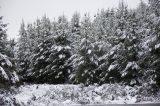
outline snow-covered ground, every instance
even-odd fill
[[[37,85],[39,84],[35,84],[33,85],[24,85],[19,87],[18,89],[12,88],[12,92],[4,93],[4,92],[0,94],[0,105],[2,105],[13,104],[10,106],[44,106],[63,105],[71,105],[90,104],[125,104],[144,103],[155,103],[160,102],[160,92],[159,92],[155,95],[149,96],[146,90],[139,87],[119,86],[121,85],[115,84],[105,84],[101,86],[94,85],[86,87],[82,85],[51,85],[45,84]]]

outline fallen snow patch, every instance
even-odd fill
[[[29,106],[27,105],[34,106],[44,106],[63,105],[72,105],[79,104],[77,105],[84,104],[95,104],[93,105],[100,104],[131,104],[139,102],[150,102],[148,103],[155,102],[157,100],[152,97],[141,96],[137,95],[139,91],[138,88],[139,87],[121,86],[117,84],[105,84],[101,86],[94,85],[86,87],[82,85],[52,85],[44,84],[42,85],[27,85],[19,87],[18,92],[18,93],[13,95],[17,102],[24,105],[22,106]],[[150,99],[145,99],[143,98],[148,98]]]

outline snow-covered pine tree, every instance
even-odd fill
[[[152,61],[151,63],[152,58],[151,60],[151,55],[149,50],[149,46],[150,42],[155,38],[151,36],[150,36],[152,32],[151,32],[150,28],[151,30],[152,24],[151,25],[152,21],[152,18],[151,20],[150,13],[151,13],[148,6],[145,2],[141,0],[141,1],[137,9],[136,10],[136,18],[138,21],[137,25],[138,27],[138,32],[137,30],[138,36],[139,44],[138,48],[139,46],[138,55],[139,59],[138,63],[139,61],[139,66],[141,67],[142,73],[143,75],[141,79],[142,80],[141,84],[144,85],[146,85],[147,83],[148,86],[153,83],[154,83],[153,79],[154,73],[153,69],[151,67]]]
[[[107,71],[103,71],[101,75],[102,76],[101,79],[102,82],[112,82],[112,83],[121,81],[127,84],[133,85],[135,84],[139,84],[138,81],[137,81],[140,75],[139,76],[140,68],[138,65],[138,53],[139,47],[137,46],[139,42],[138,41],[139,38],[137,37],[139,36],[137,32],[138,32],[138,24],[137,26],[138,20],[137,21],[136,16],[135,12],[129,11],[123,2],[121,3],[120,4],[118,10],[116,14],[116,18],[112,18],[113,23],[115,21],[116,21],[116,24],[112,23],[112,25],[111,23],[113,29],[111,29],[109,30],[112,32],[112,36],[108,36],[108,39],[112,47],[106,55],[105,55],[107,60],[106,63],[108,63],[104,66],[108,68]],[[114,34],[113,30],[114,29],[116,30]],[[136,69],[135,67],[136,65]]]
[[[94,30],[93,31],[95,39],[95,40],[94,44],[96,48],[96,53],[97,51],[96,55],[98,59],[98,68],[96,69],[99,74],[98,73],[99,77],[99,83],[104,84],[102,83],[110,82],[107,76],[108,76],[108,68],[111,62],[109,57],[110,55],[110,51],[112,46],[115,45],[113,41],[113,39],[115,39],[115,23],[116,25],[115,20],[115,13],[113,9],[111,10],[107,9],[109,10],[101,10],[101,12],[96,15],[94,20],[93,23],[94,27],[93,25]]]
[[[150,14],[150,18],[151,22],[150,25],[150,37],[153,38],[149,40],[151,41],[150,44],[150,50],[149,48],[151,55],[150,54],[151,58],[150,60],[151,60],[150,64],[151,62],[150,66],[153,74],[151,74],[152,76],[152,81],[149,83],[157,83],[155,84],[160,86],[160,64],[159,66],[160,62],[160,54],[159,56],[160,52],[160,19],[159,21],[160,17],[160,1],[158,0],[149,0],[149,5],[150,3],[149,8],[151,13]]]
[[[125,48],[124,47],[124,41],[126,33],[128,11],[127,6],[123,3],[125,2],[121,2],[119,5],[119,7],[115,14],[115,18],[111,19],[116,23],[114,24],[113,25],[113,29],[109,29],[113,31],[112,35],[107,38],[111,44],[112,49],[111,47],[106,55],[103,55],[106,57],[107,61],[106,67],[107,69],[106,71],[102,72],[101,77],[101,81],[104,82],[111,83],[120,82],[121,80],[121,76],[120,72],[124,69],[120,67],[125,64],[123,64],[124,61],[122,60],[124,55],[123,56]]]
[[[51,83],[64,83],[68,82],[68,78],[71,68],[71,67],[68,62],[69,57],[70,59],[71,54],[70,49],[71,49],[69,45],[70,43],[68,39],[69,35],[69,27],[67,18],[63,15],[58,18],[57,26],[56,30],[57,29],[55,34],[53,38],[54,40],[54,44],[51,46],[49,58],[47,60],[51,63],[45,68],[48,70],[49,74],[49,76],[47,76],[47,79],[51,79]]]
[[[127,84],[132,85],[138,85],[142,84],[141,78],[143,74],[143,73],[140,66],[139,65],[139,57],[138,52],[140,52],[140,50],[139,46],[141,37],[139,33],[140,32],[139,30],[138,21],[139,21],[136,17],[136,13],[134,11],[130,11],[128,21],[127,20],[126,36],[124,42],[124,54],[122,55],[123,57],[122,61],[123,61],[121,65],[121,66],[123,70],[121,70],[122,81]]]
[[[42,30],[43,28],[43,31],[39,30],[41,32],[43,32],[41,36],[43,36],[41,40],[40,38],[41,43],[39,43],[38,47],[37,47],[31,60],[31,66],[30,64],[31,69],[27,71],[29,72],[29,74],[34,82],[39,83],[64,83],[67,79],[69,68],[67,63],[67,59],[70,57],[70,53],[69,51],[70,47],[68,46],[68,42],[69,43],[67,39],[68,35],[68,22],[65,16],[60,16],[62,17],[59,17],[58,21],[54,26],[56,30],[53,30],[57,32],[53,32],[52,29],[52,25],[49,19],[44,17],[42,18],[42,22],[40,23],[43,23],[41,27]]]
[[[53,39],[50,39],[51,35],[52,35],[51,30],[51,23],[49,19],[45,16],[43,16],[41,20],[37,19],[35,28],[35,37],[32,39],[35,41],[35,45],[37,42],[37,48],[36,46],[31,56],[31,60],[30,60],[31,62],[29,66],[31,67],[27,70],[27,77],[32,79],[30,80],[36,83],[43,83],[45,82],[43,78],[45,78],[43,77],[47,75],[45,74],[44,73],[48,70],[45,70],[46,66],[49,64],[46,60],[48,59],[50,53],[49,52],[50,49],[53,44]],[[30,40],[32,40],[31,38]]]
[[[30,54],[32,54],[38,45],[38,41],[37,43],[38,38],[36,34],[36,30],[35,25],[31,24],[28,24],[27,27],[26,31],[28,38],[29,42],[28,40],[30,50]]]
[[[17,49],[16,53],[17,51],[16,55],[17,63],[18,74],[19,74],[22,81],[24,80],[24,76],[26,76],[27,69],[29,68],[30,61],[29,56],[30,58],[30,51],[29,38],[27,34],[27,32],[25,26],[24,21],[22,21],[21,26],[19,32],[19,37],[17,45]]]
[[[138,31],[139,28],[137,24],[138,24],[138,20],[136,18],[136,14],[134,11],[130,11],[127,9],[127,5],[126,7],[123,2],[119,4],[120,5],[117,16],[117,22],[118,20],[117,29],[117,41],[118,41],[116,46],[114,47],[118,46],[118,50],[116,53],[116,57],[114,54],[113,58],[116,60],[112,63],[115,63],[116,61],[116,66],[118,70],[119,73],[120,71],[121,77],[122,78],[120,78],[122,82],[129,85],[133,85],[140,84],[140,78],[142,74],[141,69],[139,66],[138,62],[139,58],[138,56],[139,46],[138,48],[140,36]],[[110,67],[109,68],[110,70]]]
[[[74,84],[75,83],[82,83],[86,84],[86,85],[95,83],[95,71],[94,69],[96,68],[97,64],[95,64],[95,58],[93,54],[92,55],[93,51],[93,45],[91,41],[93,40],[92,29],[92,24],[90,18],[88,14],[85,14],[81,23],[81,27],[80,31],[81,37],[80,48],[76,54],[75,54],[71,57],[73,69],[73,71],[70,77]]]
[[[0,17],[0,88],[3,87],[9,87],[9,85],[16,83],[20,80],[19,79],[16,73],[15,66],[15,65],[12,60],[13,57],[9,54],[11,54],[11,50],[10,52],[9,49],[7,51],[7,41],[8,43],[7,39],[6,28],[7,24],[4,24],[2,20],[3,17]],[[10,56],[12,57],[9,57]]]
[[[42,42],[39,44],[38,45],[36,49],[33,53],[31,59],[30,68],[27,72],[27,77],[32,79],[30,80],[35,83],[50,83],[48,82],[52,80],[49,77],[51,76],[48,74],[48,71],[51,71],[46,69],[46,68],[49,64],[50,65],[49,61],[48,61],[50,53],[51,46],[52,46],[54,42],[53,43],[53,38],[52,39],[50,34],[50,36],[48,36],[45,38],[43,38],[43,42]],[[52,76],[53,78],[55,77],[53,76]]]
[[[80,48],[80,44],[79,46],[81,40],[80,29],[80,14],[77,12],[75,12],[72,17],[71,20],[70,24],[71,34],[69,37],[69,40],[72,42],[70,43],[72,50],[72,54],[76,53],[79,49]]]

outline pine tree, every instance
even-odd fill
[[[69,68],[69,67],[67,64],[67,60],[70,56],[70,52],[69,51],[70,47],[68,46],[68,42],[69,43],[67,39],[68,35],[67,36],[68,32],[68,23],[65,17],[64,16],[60,16],[58,21],[55,27],[55,32],[52,31],[52,25],[49,19],[45,18],[43,18],[41,23],[42,23],[41,29],[39,31],[44,33],[40,36],[43,36],[40,41],[41,41],[38,46],[34,52],[34,54],[31,60],[31,64],[30,65],[31,69],[27,71],[30,73],[29,74],[34,82],[39,83],[64,83],[67,79]]]
[[[141,71],[143,75],[141,78],[141,84],[144,85],[148,84],[148,86],[152,84],[153,83],[153,79],[154,73],[150,66],[152,62],[151,61],[151,55],[149,49],[149,44],[148,44],[152,38],[150,38],[151,33],[150,28],[153,25],[149,24],[152,23],[150,17],[150,12],[149,7],[145,2],[141,0],[141,1],[137,9],[136,10],[136,20],[138,20],[137,24],[136,24],[138,27],[138,41],[139,39],[138,43],[139,47],[138,54],[139,59],[138,63],[139,61],[139,66],[141,67]]]
[[[2,17],[0,17],[0,87],[8,87],[13,84],[18,82],[19,80],[19,79],[16,73],[15,64],[14,64],[12,59],[11,52],[11,50],[10,52],[8,48],[8,50],[6,49],[8,45],[7,46],[7,42],[8,42],[6,38],[7,38],[6,29],[7,24],[4,24],[2,20]],[[10,55],[11,57],[9,57]]]
[[[92,54],[93,46],[91,42],[92,42],[93,38],[92,38],[93,36],[91,32],[92,32],[92,24],[90,18],[88,14],[85,14],[85,15],[81,23],[81,36],[80,49],[77,54],[76,54],[71,57],[72,61],[73,69],[73,73],[70,77],[73,81],[75,83],[82,83],[86,84],[86,85],[95,83],[95,79],[94,79],[95,74],[95,70],[94,70],[96,67],[97,66],[94,61],[95,59],[94,55]]]
[[[110,12],[110,10],[103,11],[105,10],[101,10],[101,12],[97,14],[97,15],[93,22],[93,29],[94,29],[92,33],[94,33],[95,40],[94,41],[93,46],[94,44],[94,48],[95,54],[93,54],[97,57],[96,62],[98,63],[98,67],[96,69],[96,75],[98,76],[96,76],[98,80],[98,83],[101,84],[105,83],[109,81],[106,76],[107,70],[109,68],[107,68],[109,64],[108,55],[110,51],[111,47],[111,43],[113,43],[111,38],[113,37],[115,31],[114,30],[115,24],[115,20],[113,8]]]
[[[21,77],[22,80],[26,80],[25,79],[24,77],[26,76],[27,69],[29,68],[30,60],[29,58],[30,54],[30,49],[29,40],[25,26],[24,21],[22,21],[22,22],[19,33],[19,37],[17,45],[18,50],[17,51],[16,55],[17,61],[18,73]]]
[[[77,52],[79,50],[80,46],[79,43],[80,45],[80,37],[81,39],[80,31],[80,14],[77,12],[76,11],[73,15],[70,23],[71,25],[70,24],[71,30],[71,35],[69,37],[70,42],[71,40],[72,54],[73,54]]]
[[[29,42],[28,40],[29,46],[30,54],[32,54],[38,45],[37,39],[38,39],[37,35],[36,34],[36,29],[34,25],[32,24],[28,24],[27,27],[26,31],[28,38]]]
[[[150,37],[152,37],[152,40],[154,37],[154,40],[151,41],[150,44],[151,61],[150,64],[151,62],[150,66],[152,71],[152,82],[154,82],[158,85],[160,85],[160,73],[159,69],[160,71],[160,65],[159,67],[160,61],[160,54],[159,56],[160,50],[160,28],[159,30],[160,24],[160,20],[159,22],[160,14],[160,1],[158,0],[149,0],[149,2],[150,6],[149,6],[151,14],[150,15],[150,21],[151,19],[150,28]]]
[[[38,83],[44,83],[43,77],[44,77],[42,73],[44,73],[46,71],[45,68],[49,63],[46,60],[49,56],[48,50],[49,51],[53,43],[51,42],[54,42],[50,39],[49,39],[52,34],[51,31],[51,23],[49,19],[45,16],[44,15],[40,21],[38,18],[35,24],[35,31],[34,30],[32,35],[31,35],[29,40],[33,40],[36,42],[34,43],[36,47],[34,49],[30,58],[31,60],[29,61],[31,61],[29,65],[29,67],[31,68],[27,69],[27,74],[26,74],[28,78],[30,78],[31,81]],[[30,31],[29,35],[31,33]],[[35,36],[34,34],[35,33]]]
[[[54,39],[54,43],[51,48],[50,52],[52,53],[50,54],[48,59],[50,63],[51,64],[47,66],[47,69],[50,73],[52,70],[51,76],[50,76],[52,80],[52,83],[63,83],[68,82],[68,76],[71,68],[68,63],[68,59],[69,59],[71,55],[70,50],[71,49],[69,45],[69,43],[70,43],[68,39],[69,35],[68,36],[69,32],[69,28],[67,18],[63,15],[58,18],[56,34],[53,39]],[[51,77],[55,76],[54,77],[54,78]]]
[[[101,81],[104,82],[111,83],[120,82],[121,80],[121,74],[120,74],[123,69],[125,65],[123,58],[125,53],[125,48],[124,43],[126,36],[126,31],[128,15],[128,11],[127,7],[123,2],[119,4],[119,7],[116,13],[115,14],[115,18],[114,20],[116,24],[113,24],[113,29],[109,29],[112,30],[114,29],[115,31],[116,32],[112,33],[112,36],[108,36],[108,39],[111,45],[110,49],[109,47],[109,51],[105,56],[107,61],[105,65],[106,69],[107,68],[103,73],[102,71],[101,77]]]
[[[46,74],[48,70],[46,68],[48,64],[49,66],[49,63],[47,59],[48,59],[50,54],[49,49],[50,51],[52,44],[53,46],[53,39],[52,39],[48,37],[47,37],[43,39],[44,41],[39,44],[38,45],[38,46],[35,51],[34,51],[32,56],[31,59],[30,67],[28,71],[26,72],[28,73],[27,76],[28,77],[32,79],[30,80],[36,83],[47,83],[49,79],[48,80],[46,79],[46,80],[44,79],[49,77],[49,76],[50,75],[46,76],[48,74]]]
[[[122,76],[122,80],[126,83],[130,85],[133,85],[142,84],[141,80],[142,74],[143,74],[140,66],[139,65],[139,57],[138,52],[140,52],[139,46],[140,42],[140,37],[141,39],[139,32],[138,20],[136,18],[136,13],[131,11],[128,19],[128,22],[126,32],[127,30],[126,37],[124,43],[125,49],[124,53],[125,53],[123,56],[123,61],[125,65],[125,68],[122,69],[125,69],[121,72]],[[123,68],[123,63],[122,66]]]

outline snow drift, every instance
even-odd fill
[[[19,87],[18,89],[12,88],[12,92],[4,93],[0,95],[2,97],[1,101],[5,102],[4,103],[0,105],[6,105],[10,104],[12,106],[19,106],[44,106],[63,105],[88,104],[124,104],[143,103],[151,103],[160,102],[160,92],[157,93],[151,96],[148,93],[144,88],[136,86],[136,87],[125,86],[121,86],[117,84],[105,84],[101,86],[94,85],[86,87],[80,84],[81,85],[51,85],[45,84],[41,85],[36,84],[32,85],[24,85]]]

